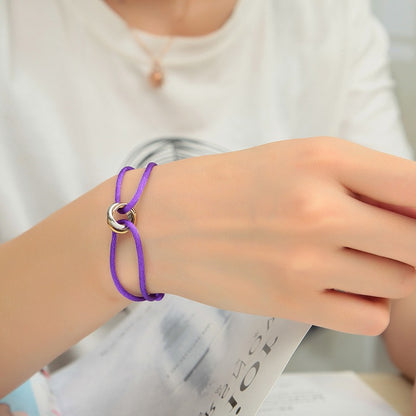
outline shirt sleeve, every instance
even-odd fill
[[[384,29],[371,12],[369,0],[351,0],[348,29],[346,42],[347,46],[346,90],[343,115],[340,127],[340,133],[341,137],[377,150],[403,157],[413,159],[414,157],[413,150],[406,138],[394,89],[394,83],[391,75],[388,55],[389,43],[388,37]]]

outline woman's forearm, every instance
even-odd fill
[[[108,265],[109,246],[111,232],[106,223],[106,208],[113,200],[115,179],[112,178],[52,215],[22,235],[0,246],[0,262],[1,266],[0,285],[0,397],[62,352],[98,327],[127,305],[128,301],[114,289]],[[138,293],[133,259],[122,263],[118,262],[121,279],[128,290]],[[123,188],[126,199],[132,195],[142,172],[135,171],[126,176]],[[119,238],[117,256],[125,257],[135,253],[127,248],[126,238]]]

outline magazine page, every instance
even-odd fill
[[[343,372],[301,373],[291,373],[282,375],[277,382],[258,413],[258,416],[330,416],[334,415],[341,416],[363,415],[368,416],[400,416],[397,412],[380,396],[365,383],[357,374],[348,371]]]
[[[65,416],[112,416],[116,414],[124,416],[163,415],[199,416],[254,415],[309,328],[309,325],[275,318],[269,318],[224,311],[174,296],[166,296],[163,302],[136,305],[130,313],[108,336],[96,349],[53,375],[51,383]]]

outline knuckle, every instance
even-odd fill
[[[312,284],[313,279],[308,279],[307,277],[312,275],[317,270],[322,262],[322,256],[318,250],[304,247],[293,249],[293,250],[285,256],[284,263],[284,271],[286,276],[290,276],[292,284],[296,284],[298,279],[301,288]]]
[[[329,198],[322,190],[317,187],[311,187],[301,186],[294,190],[293,188],[290,203],[292,215],[299,224],[307,229],[321,229],[334,226],[335,224],[342,223],[340,216],[341,211],[340,207],[338,207],[333,198]]]
[[[299,161],[302,165],[310,167],[314,169],[332,166],[339,164],[342,160],[342,140],[332,137],[316,137],[318,138],[305,139],[300,154]]]

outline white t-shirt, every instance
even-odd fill
[[[162,62],[167,80],[161,89],[152,89],[147,80],[151,61],[126,24],[101,0],[39,0],[27,2],[4,0],[0,3],[0,219],[0,241],[5,241],[19,234],[57,209],[117,172],[131,150],[138,144],[158,137],[181,136],[204,140],[234,150],[284,138],[324,135],[338,136],[384,151],[407,157],[412,156],[403,134],[388,67],[386,35],[371,15],[368,2],[363,0],[317,0],[310,2],[299,0],[239,0],[229,20],[216,32],[196,38],[176,37]],[[141,33],[141,38],[150,50],[159,51],[166,43],[166,38]]]

